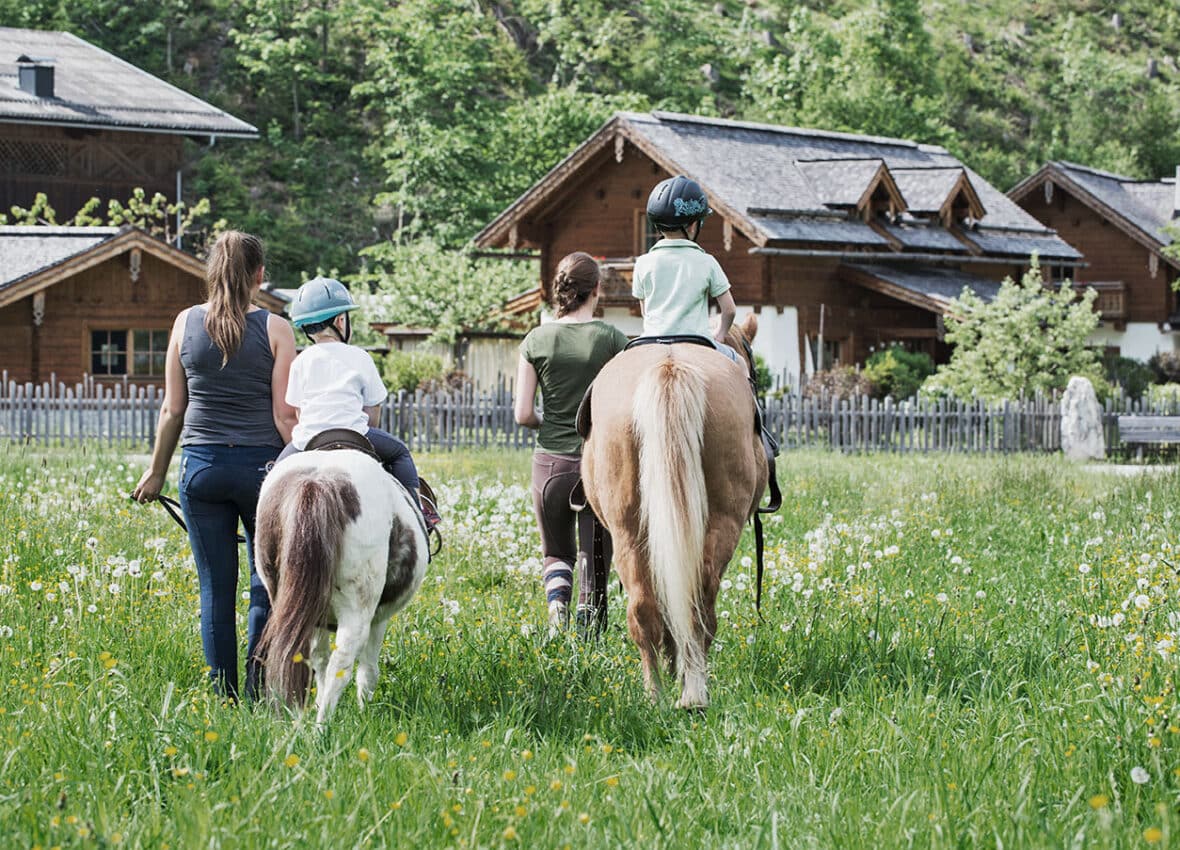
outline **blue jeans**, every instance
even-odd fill
[[[270,612],[270,599],[255,569],[252,546],[259,492],[268,464],[276,458],[280,448],[218,445],[195,445],[183,447],[179,494],[199,579],[200,603],[200,627],[205,657],[215,689],[227,696],[238,699],[238,650],[236,628],[236,610],[239,569],[239,551],[236,539],[239,521],[245,530],[250,589],[247,619],[247,696],[254,699],[259,682],[257,666],[252,664],[256,644]]]

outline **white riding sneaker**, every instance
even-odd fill
[[[550,638],[555,637],[568,628],[569,616],[568,604],[559,600],[549,601],[548,610],[548,633]]]

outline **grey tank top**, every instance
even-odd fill
[[[188,401],[180,445],[219,445],[265,447],[280,447],[284,445],[273,420],[271,381],[274,360],[267,330],[269,312],[260,309],[246,314],[246,327],[240,347],[223,367],[221,351],[207,333],[204,324],[207,311],[203,306],[195,306],[189,309],[180,346],[180,360],[187,377]]]

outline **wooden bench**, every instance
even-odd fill
[[[1119,415],[1117,419],[1119,438],[1122,443],[1127,444],[1138,445],[1137,456],[1142,456],[1142,445],[1147,444],[1180,444],[1180,416],[1144,415]]]

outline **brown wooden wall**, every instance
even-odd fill
[[[169,330],[177,313],[183,308],[202,301],[203,280],[151,255],[143,253],[139,280],[131,283],[128,252],[77,274],[45,289],[45,313],[42,326],[34,331],[31,296],[0,309],[0,368],[8,370],[11,380],[43,382],[55,373],[58,380],[73,383],[90,371],[90,343],[92,330]],[[137,384],[163,380],[135,377]],[[34,359],[39,361],[34,374]],[[33,356],[35,347],[40,357]]]
[[[562,197],[530,223],[529,233],[543,246],[541,274],[544,280],[551,280],[560,259],[572,251],[585,251],[597,257],[630,258],[642,252],[642,237],[647,199],[654,185],[670,175],[628,142],[624,148],[622,163],[616,161],[613,149],[603,154],[583,172],[586,177],[563,188]],[[752,242],[735,229],[727,251],[724,244],[722,217],[716,214],[706,219],[699,241],[702,247],[717,258],[730,281],[735,299],[740,304],[760,303],[764,300],[763,279],[765,260],[749,253]]]
[[[1161,259],[1155,278],[1148,270],[1149,250],[1145,245],[1132,238],[1079,199],[1057,185],[1051,201],[1046,203],[1043,190],[1038,188],[1017,203],[1044,224],[1056,230],[1063,239],[1082,253],[1090,266],[1076,270],[1076,282],[1095,281],[1123,281],[1127,289],[1127,320],[1138,322],[1164,322],[1176,309],[1176,302],[1169,283],[1178,276]]]
[[[60,221],[67,220],[91,197],[100,197],[105,215],[106,201],[113,198],[125,202],[136,187],[143,187],[150,196],[157,191],[174,200],[176,172],[183,164],[183,139],[177,135],[74,129],[30,125],[0,124],[0,210],[6,211],[13,205],[30,206],[38,192],[45,192]]]

